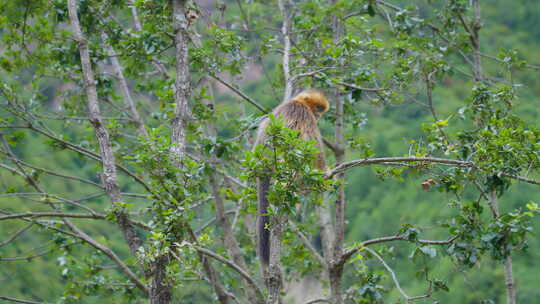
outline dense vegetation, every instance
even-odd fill
[[[283,203],[275,214],[291,221],[284,224],[282,266],[287,293],[295,294],[299,304],[315,295],[337,304],[335,287],[324,277],[331,268],[318,215],[320,206],[331,206],[332,228],[339,231],[339,218],[334,210],[343,188],[346,206],[343,224],[345,240],[337,246],[344,252],[355,249],[346,262],[337,288],[345,303],[404,303],[407,296],[427,295],[417,303],[504,303],[507,299],[508,264],[512,263],[518,302],[531,304],[540,297],[536,271],[540,271],[540,248],[538,211],[540,150],[538,86],[540,30],[540,3],[523,0],[355,1],[173,1],[43,1],[0,1],[0,243],[0,296],[49,303],[147,303],[168,303],[153,291],[162,287],[172,294],[172,303],[246,302],[257,297],[248,280],[224,263],[204,253],[204,248],[235,262],[253,278],[266,297],[268,291],[260,276],[254,245],[255,178],[276,164],[274,199]],[[322,88],[329,94],[333,109],[318,123],[329,144],[326,149],[330,170],[347,161],[388,157],[423,157],[423,161],[394,160],[349,168],[342,183],[329,178],[309,164],[317,152],[276,121],[272,134],[274,150],[251,152],[255,127],[267,110],[306,86]],[[92,99],[81,62],[84,57],[81,45],[87,45],[100,111],[97,116],[87,109]],[[107,131],[117,179],[109,184],[103,144],[96,135],[102,127]],[[76,3],[85,44],[77,37],[67,3]],[[364,246],[362,242],[393,235],[400,239]],[[456,160],[461,163],[441,164],[429,158]],[[322,257],[307,249],[300,232]],[[181,58],[189,58],[189,69],[182,69]],[[231,242],[224,226],[235,236]],[[134,231],[142,242],[129,237]],[[123,266],[135,274],[130,278]]]

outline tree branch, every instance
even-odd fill
[[[4,296],[0,296],[0,299],[3,300],[19,303],[34,304],[47,304],[44,302],[39,302],[26,300],[20,299]]]
[[[434,163],[447,164],[454,165],[462,167],[474,167],[474,163],[467,161],[456,160],[439,158],[429,157],[388,157],[384,158],[369,158],[351,161],[343,163],[339,165],[327,173],[327,178],[331,178],[336,175],[349,169],[354,167],[367,165],[378,164],[383,164],[389,162],[397,163],[400,162],[417,162]]]
[[[172,130],[171,139],[172,146],[171,151],[176,158],[181,159],[184,155],[186,144],[186,129],[190,113],[189,105],[188,103],[191,92],[189,64],[188,47],[189,38],[188,29],[189,25],[186,16],[186,0],[173,0],[173,25],[175,32],[174,40],[175,46],[176,72],[174,100],[176,105],[173,118],[171,122],[171,126]]]
[[[10,237],[6,240],[2,242],[0,242],[0,247],[2,247],[10,243],[16,239],[22,234],[30,228],[32,227],[33,223],[30,223],[16,232]]]
[[[268,110],[259,104],[254,100],[250,97],[234,86],[221,78],[219,76],[212,74],[210,74],[210,76],[225,86],[230,89],[239,96],[254,106],[262,112],[265,113],[269,113],[269,110]]]
[[[99,219],[103,219],[106,217],[105,215],[95,214],[69,213],[51,212],[29,212],[25,213],[10,214],[5,216],[0,216],[0,221],[5,220],[30,217],[32,218],[47,217],[57,217],[80,218]]]
[[[409,241],[408,237],[401,235],[394,236],[390,236],[377,238],[368,240],[363,242],[359,245],[352,248],[347,249],[342,256],[340,263],[345,264],[348,260],[353,255],[359,250],[367,246],[388,242],[397,241]],[[431,245],[444,245],[449,244],[456,240],[458,236],[453,237],[446,240],[416,240],[415,242],[422,244]]]
[[[290,52],[291,48],[290,27],[290,19],[292,14],[291,12],[289,0],[279,0],[278,5],[282,15],[283,19],[282,23],[281,32],[283,37],[284,45],[282,60],[282,64],[285,87],[284,91],[283,102],[288,101],[292,97],[293,89],[293,84],[291,80],[290,69]]]
[[[187,243],[183,243],[185,244],[201,253],[218,261],[228,266],[234,270],[243,277],[256,292],[259,299],[264,299],[262,292],[252,277],[239,266],[234,263],[234,262],[227,259],[218,254],[211,251],[205,248],[194,245]],[[179,244],[180,246],[183,244]]]
[[[319,254],[317,250],[302,232],[301,232],[293,221],[289,220],[289,224],[292,230],[297,234],[300,239],[318,261],[323,267],[327,264],[323,257]]]
[[[367,251],[375,257],[384,267],[391,275],[391,277],[396,287],[403,297],[408,301],[425,298],[427,298],[431,296],[431,294],[426,294],[426,295],[410,297],[405,292],[401,287],[396,275],[392,268],[387,264],[386,263],[382,257],[373,250],[369,248],[366,247],[362,248],[362,249]]]
[[[106,32],[102,30],[102,38],[104,46],[108,53],[111,57],[110,58],[113,68],[114,72],[116,76],[127,106],[131,115],[137,126],[139,135],[141,136],[148,137],[148,133],[144,126],[144,122],[139,113],[137,109],[134,101],[132,97],[126,80],[124,76],[123,69],[120,62],[116,56],[111,56],[115,53],[112,47],[108,42],[109,38]],[[132,2],[132,11],[136,9]]]
[[[90,122],[94,128],[95,134],[99,144],[101,158],[103,166],[102,177],[102,182],[106,192],[112,204],[114,204],[122,201],[122,197],[119,189],[115,158],[113,151],[109,133],[101,117],[101,113],[98,101],[98,96],[94,74],[91,63],[88,41],[87,41],[82,32],[77,13],[77,9],[76,0],[68,0],[68,10],[74,37],[78,44],[85,88]],[[124,208],[116,212],[118,224],[129,247],[132,253],[136,253],[141,246],[140,238],[129,220]]]

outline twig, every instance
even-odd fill
[[[480,53],[480,56],[494,60],[499,62],[503,62],[505,61],[497,57],[489,55],[482,53]],[[528,68],[534,69],[536,70],[540,70],[540,66],[538,65],[525,64],[527,65],[524,65]]]
[[[101,156],[92,151],[89,150],[67,141],[62,139],[58,137],[53,134],[38,128],[31,124],[29,124],[27,128],[38,133],[56,141],[62,144],[66,148],[81,154],[85,156],[100,162],[103,162]],[[117,163],[116,162],[116,167],[126,174],[134,179],[138,183],[145,188],[148,192],[152,193],[152,188],[145,183],[143,179],[135,174],[125,167]]]
[[[395,236],[390,236],[377,238],[368,240],[363,242],[359,245],[352,248],[347,249],[343,255],[342,255],[340,263],[346,263],[349,258],[353,255],[359,250],[367,246],[388,242],[397,241],[409,241],[408,237],[401,235],[397,235]],[[431,245],[446,245],[451,243],[456,240],[458,236],[453,237],[446,240],[416,240],[415,242],[422,244]]]
[[[335,83],[342,85],[342,86],[357,90],[360,90],[369,92],[373,92],[382,91],[386,89],[384,88],[373,88],[361,87],[354,84],[349,83],[340,81],[335,81]]]
[[[263,298],[262,292],[256,283],[251,276],[240,267],[233,262],[225,258],[220,255],[205,248],[194,245],[187,243],[183,243],[185,244],[201,253],[218,261],[230,267],[243,277],[256,292],[258,297],[261,299]]]
[[[367,247],[362,248],[362,249],[367,251],[375,257],[384,267],[391,275],[393,281],[396,287],[401,294],[408,302],[414,300],[418,299],[427,298],[431,296],[430,294],[419,296],[412,297],[408,296],[405,292],[401,287],[396,275],[392,268],[388,265],[386,263],[382,257],[373,250]]]
[[[16,232],[10,237],[6,240],[0,243],[0,247],[2,247],[12,242],[13,241],[30,228],[32,227],[33,223],[30,223]]]
[[[103,219],[107,216],[103,215],[97,214],[68,213],[49,212],[29,212],[25,213],[21,213],[11,214],[3,216],[0,216],[0,221],[4,220],[31,217],[31,218],[48,217],[57,217],[80,218]]]
[[[0,153],[5,154],[7,158],[11,159],[12,160],[16,160],[22,165],[42,172],[51,175],[77,181],[95,186],[96,187],[103,189],[103,186],[92,181],[82,178],[79,177],[66,175],[59,173],[46,169],[32,165],[23,161],[19,159],[15,159],[8,155],[8,153],[0,149]]]
[[[387,157],[385,158],[369,158],[351,161],[343,163],[339,165],[333,169],[327,174],[327,178],[331,178],[336,175],[349,169],[354,167],[368,165],[377,164],[404,162],[421,162],[432,163],[449,164],[458,166],[463,167],[474,167],[474,163],[467,161],[448,159],[429,157]]]
[[[123,69],[118,58],[113,56],[110,59],[116,76],[118,80],[118,83],[124,96],[124,99],[131,115],[137,125],[139,135],[146,137],[148,137],[148,133],[144,126],[144,122],[137,109],[128,87],[127,82],[124,76]],[[102,38],[105,48],[109,54],[109,55],[113,55],[114,51],[112,47],[109,43],[109,38],[106,32],[102,30]],[[134,9],[135,11],[135,7],[132,3],[132,13]]]
[[[331,303],[331,301],[323,298],[319,298],[321,299],[317,299],[311,300],[305,303],[306,304],[324,303]]]
[[[0,299],[3,300],[19,303],[34,304],[47,304],[44,302],[39,302],[26,300],[20,299],[4,296],[0,296]]]
[[[268,113],[269,111],[255,101],[240,90],[235,87],[231,84],[224,80],[218,76],[213,74],[209,74],[211,75],[209,76],[213,78],[230,89],[238,95],[264,113]]]
[[[297,234],[300,239],[318,261],[322,266],[326,265],[326,262],[323,257],[319,254],[317,250],[302,232],[301,232],[293,221],[289,220],[289,224],[292,230]]]

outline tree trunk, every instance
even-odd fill
[[[267,286],[268,292],[267,304],[278,304],[282,303],[281,296],[281,290],[283,285],[280,260],[281,254],[281,242],[283,225],[284,221],[280,216],[276,215],[271,218],[270,237],[270,259],[268,269],[266,275],[265,282]]]

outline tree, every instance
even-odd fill
[[[282,303],[288,300],[286,290],[298,279],[316,278],[320,284],[319,292],[301,303],[381,303],[386,290],[380,286],[385,277],[403,301],[434,299],[449,289],[444,279],[434,274],[430,262],[445,253],[459,268],[471,268],[490,255],[504,268],[507,303],[517,303],[511,255],[526,246],[532,218],[540,209],[533,201],[516,210],[500,211],[499,204],[513,182],[540,184],[533,176],[539,171],[540,130],[514,110],[520,86],[515,82],[517,72],[538,67],[524,62],[515,50],[501,50],[497,56],[482,53],[480,1],[453,0],[407,8],[381,0],[335,1],[219,2],[215,5],[185,1],[53,1],[13,1],[1,3],[2,47],[1,127],[3,196],[0,220],[8,232],[1,245],[8,248],[0,261],[32,260],[40,256],[55,256],[65,283],[59,302],[93,302],[95,296],[113,295],[114,301],[163,303],[216,301],[220,303]],[[392,235],[347,242],[347,233],[355,223],[347,222],[348,197],[345,173],[359,166],[373,167],[382,179],[412,179],[415,174],[424,177],[419,192],[435,189],[448,193],[448,216],[437,224],[440,239],[423,239],[432,232],[416,223],[405,223]],[[251,130],[278,100],[287,100],[302,87],[321,87],[331,95],[333,111],[323,124],[327,153],[333,161],[327,173],[310,166],[318,152],[312,143],[302,141],[276,117],[269,126],[270,147],[250,147]],[[378,155],[372,144],[358,135],[367,119],[360,110],[364,103],[385,108],[413,102],[431,115],[430,122],[415,127],[417,136],[401,146],[402,155]],[[254,251],[254,178],[271,170],[273,183],[270,198],[274,217],[271,267],[276,271],[263,283]],[[415,270],[426,292],[416,296],[406,291],[385,256],[392,257],[391,248],[374,245],[410,243]],[[463,92],[467,96],[456,109],[440,111],[437,93],[449,87]],[[265,74],[255,86],[243,88],[239,76],[256,78],[257,68]],[[43,300],[37,293],[26,299],[1,294],[3,300],[27,303]],[[42,243],[47,244],[47,251],[20,256],[17,247],[31,249]]]

